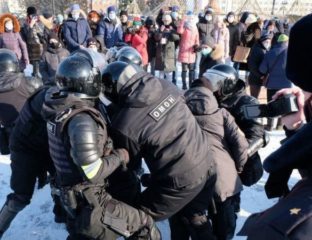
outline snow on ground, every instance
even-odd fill
[[[45,188],[35,191],[31,204],[22,211],[18,215],[7,232],[3,236],[2,240],[17,240],[21,239],[28,240],[59,240],[66,239],[67,235],[64,224],[60,224],[54,223],[54,217],[52,211],[53,203],[50,196],[50,189],[48,185]],[[241,212],[239,214],[237,222],[237,231],[239,230],[246,219],[251,213],[261,211],[273,205],[278,199],[270,200],[267,199],[264,191],[264,185],[267,179],[268,175],[264,174],[263,178],[254,186],[244,189],[242,196]],[[0,156],[0,207],[4,204],[6,197],[11,191],[9,186],[10,176],[11,173],[9,156]],[[271,138],[269,145],[260,152],[263,159],[274,150],[280,146],[279,141],[285,137],[282,131],[275,131],[270,134]],[[165,240],[170,240],[170,232],[167,221],[165,221],[158,224],[162,232],[163,238]],[[292,186],[300,179],[299,174],[295,171],[290,181],[290,185]],[[241,240],[246,239],[243,237],[235,237],[234,240]]]

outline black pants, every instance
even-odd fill
[[[240,195],[238,194],[228,198],[223,202],[215,202],[215,207],[216,213],[210,215],[211,217],[213,227],[213,231],[218,240],[228,240],[233,238],[235,233],[237,215],[235,214],[237,213],[239,209]]]
[[[209,203],[213,197],[215,181],[216,181],[216,176],[212,176],[206,183],[202,191],[188,204],[180,211],[169,219],[170,226],[171,232],[171,240],[188,240],[190,236],[192,240],[215,240],[211,225],[208,216],[208,209]]]
[[[258,99],[260,94],[261,88],[261,86],[255,85],[250,85],[250,95]]]
[[[9,144],[9,140],[12,129],[12,127],[5,127],[1,126],[0,129],[0,152],[3,156],[4,155],[10,154]]]
[[[191,83],[195,80],[195,73],[196,63],[192,63],[190,64],[186,63],[182,63],[182,81],[183,87],[181,88],[186,89],[187,89],[187,85],[186,81],[187,71],[189,71],[189,79],[188,77],[189,82],[188,86],[190,87]]]

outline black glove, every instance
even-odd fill
[[[193,46],[193,52],[196,53],[201,51],[203,49],[198,45],[197,44]]]
[[[258,182],[261,178],[263,174],[263,169],[260,157],[258,153],[255,153],[255,154],[248,158],[248,159],[245,165],[244,166],[243,170],[239,175],[242,182],[244,186],[250,186]]]
[[[270,173],[269,177],[265,185],[265,191],[268,198],[273,198],[286,196],[290,191],[288,187],[288,181],[292,172],[292,169],[283,169],[273,173]]]

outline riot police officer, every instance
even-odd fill
[[[214,179],[214,163],[210,156],[209,147],[201,147],[209,145],[209,139],[203,133],[184,101],[183,93],[170,82],[154,77],[138,66],[116,61],[108,65],[102,76],[104,87],[104,95],[111,101],[119,107],[117,112],[112,120],[112,138],[116,145],[128,149],[131,161],[127,167],[132,168],[137,162],[144,158],[151,173],[148,186],[138,197],[137,206],[153,216],[154,220],[163,220],[173,215],[194,199],[204,189],[213,191]],[[195,216],[189,213],[186,217],[190,222],[194,222]]]
[[[6,49],[0,49],[0,84],[1,88],[0,93],[0,125],[1,123],[0,132],[0,150],[2,154],[9,154],[9,137],[13,127],[16,119],[27,98],[38,88],[43,84],[40,79],[34,77],[30,78],[26,78],[20,71],[19,66],[19,62],[16,55],[13,51]]]
[[[142,66],[142,58],[140,54],[135,48],[131,47],[127,46],[129,47],[124,47],[119,50],[116,55],[116,57],[117,61],[121,61],[133,64],[140,66]]]
[[[10,138],[11,162],[11,176],[10,185],[13,192],[8,195],[5,203],[0,213],[0,238],[7,229],[14,218],[24,207],[30,203],[35,187],[36,179],[38,179],[38,187],[42,188],[47,181],[47,172],[49,172],[51,178],[54,176],[55,170],[49,154],[48,141],[46,127],[46,123],[41,116],[41,112],[45,94],[48,88],[46,87],[34,93],[25,103],[17,119]],[[54,196],[55,203],[56,203],[53,210],[55,214],[55,222],[65,222],[65,215],[59,203],[58,197]]]
[[[99,97],[101,89],[101,70],[95,61],[103,63],[104,59],[95,59],[86,51],[77,51],[61,63],[57,69],[56,80],[58,87],[57,91],[51,89],[47,92],[43,109],[44,116],[48,122],[47,124],[50,154],[56,169],[57,182],[60,187],[60,197],[62,204],[70,219],[68,223],[69,235],[68,239],[116,239],[119,235],[127,237],[136,234],[144,239],[160,239],[159,233],[151,217],[146,214],[112,198],[106,191],[105,179],[116,169],[122,165],[126,165],[129,159],[126,149],[116,149],[111,152],[104,151],[107,138],[106,124],[100,114],[94,107],[95,100]]]

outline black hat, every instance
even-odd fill
[[[128,16],[128,14],[126,10],[121,10],[120,15],[120,16],[124,15]]]
[[[295,84],[301,88],[306,91],[312,92],[312,81],[311,77],[312,61],[312,46],[311,42],[312,38],[312,14],[311,14],[304,17],[295,24],[292,28],[290,34],[287,59],[286,72],[288,78]]]
[[[37,11],[35,7],[31,6],[27,8],[27,16],[33,15],[37,14]]]
[[[51,12],[47,11],[43,12],[44,19],[45,17],[47,19],[52,17],[53,15]]]

